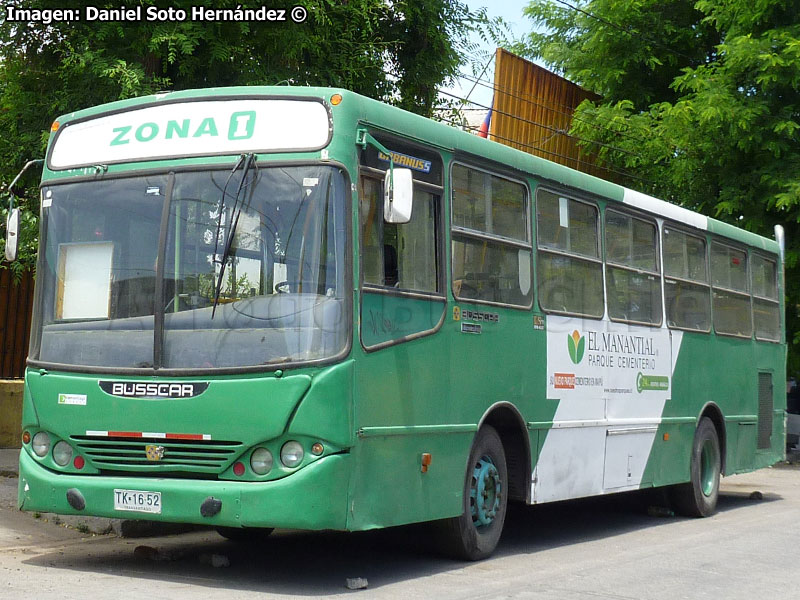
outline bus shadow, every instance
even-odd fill
[[[519,505],[511,506],[503,538],[498,549],[498,555],[508,555],[537,552],[559,547],[623,535],[634,531],[664,526],[691,519],[675,514],[671,508],[665,490],[642,490],[644,491],[603,496],[545,504],[532,507]],[[750,492],[733,492],[725,491],[720,493],[717,509],[718,514],[755,506],[759,503],[781,500],[781,495],[767,493],[761,494],[761,498],[752,497]]]
[[[258,544],[241,544],[228,541],[212,531],[201,531],[182,535],[134,540],[105,537],[25,560],[26,564],[88,572],[113,573],[118,576],[201,586],[205,595],[213,594],[212,589],[251,591],[300,596],[331,596],[352,593],[346,586],[347,578],[364,578],[372,589],[465,568],[471,564],[451,560],[437,555],[431,529],[426,524],[357,533],[278,531]],[[510,505],[504,534],[494,557],[530,554],[604,538],[610,538],[638,530],[669,525],[685,518],[672,516],[664,507],[663,494],[650,491],[531,506]],[[781,499],[777,494],[764,494],[760,501],[743,492],[726,492],[720,495],[719,511],[723,513]],[[214,563],[230,565],[214,568]]]

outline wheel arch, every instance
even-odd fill
[[[491,425],[497,432],[500,437],[505,455],[509,482],[509,499],[525,501],[530,504],[530,489],[531,459],[530,442],[525,421],[516,406],[509,402],[503,401],[494,404],[488,408],[478,423],[478,431],[485,425]]]
[[[726,458],[727,450],[727,438],[725,422],[723,414],[721,410],[717,404],[713,402],[708,402],[701,411],[697,421],[698,425],[701,419],[705,417],[710,419],[716,430],[720,445],[721,470],[723,474],[726,474],[726,468],[727,462]]]

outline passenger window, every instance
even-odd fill
[[[525,306],[530,305],[532,292],[531,277],[531,249],[528,233],[527,200],[526,187],[520,183],[456,163],[452,169],[452,206],[453,220],[452,249],[453,291],[456,298]]]
[[[525,187],[516,182],[458,164],[454,164],[452,172],[453,186],[453,225],[455,226],[522,241],[527,241],[527,212]]]
[[[780,341],[780,307],[777,288],[777,265],[775,261],[753,254],[751,264],[752,271],[753,313],[756,339],[774,341]]]
[[[577,201],[557,196],[549,192],[540,191],[537,206],[537,224],[539,247],[553,249],[595,258],[599,258],[599,253],[597,239],[597,210],[594,206]]]
[[[750,337],[753,332],[750,301],[747,283],[747,254],[743,251],[729,246],[714,242],[711,246],[711,274],[713,290],[713,320],[715,331],[722,334],[732,335],[742,337]]]
[[[362,177],[359,209],[362,241],[362,275],[364,283],[412,291],[439,292],[437,268],[437,249],[436,238],[438,195],[414,189],[412,215],[409,224],[384,224],[382,203],[383,193],[383,182],[372,177]]]
[[[566,198],[545,190],[539,190],[537,194],[537,227],[538,249],[537,253],[539,300],[540,305],[545,311],[601,318],[604,312],[602,266],[599,256],[598,233],[599,218],[597,209],[594,205]]]
[[[658,268],[656,227],[654,223],[613,211],[607,209],[605,234],[606,254],[606,275],[609,317],[614,320],[653,325],[660,325],[662,316],[661,305],[661,280]]]
[[[675,328],[706,332],[710,331],[711,312],[710,288],[708,281],[706,255],[706,243],[702,238],[684,233],[665,225],[663,235],[663,246],[667,324],[670,328]]]
[[[747,257],[744,251],[720,244],[715,242],[712,246],[711,261],[712,282],[715,287],[720,287],[745,293],[748,291],[747,282]]]

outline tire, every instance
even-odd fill
[[[217,527],[216,530],[222,536],[231,541],[244,544],[255,544],[264,541],[273,532],[274,528],[248,528],[226,527]]]
[[[507,510],[508,492],[508,479],[505,455],[501,440],[495,429],[490,426],[484,426],[479,431],[473,443],[468,462],[463,491],[463,511],[460,516],[445,520],[440,523],[438,540],[440,548],[445,554],[454,558],[471,561],[481,560],[491,555],[498,544],[502,531]],[[483,502],[478,500],[483,495]]]
[[[692,447],[690,471],[690,482],[672,487],[671,493],[672,502],[676,511],[685,516],[694,517],[708,517],[715,512],[718,498],[721,467],[721,454],[719,440],[715,426],[709,418],[703,417],[696,430]]]

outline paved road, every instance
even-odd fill
[[[427,546],[424,529],[404,528],[355,534],[278,532],[258,547],[241,547],[208,531],[145,539],[123,539],[111,535],[91,536],[13,510],[16,479],[0,476],[0,598],[46,597],[91,598],[239,598],[338,597],[355,594],[360,598],[446,598],[620,599],[797,599],[800,593],[800,468],[793,464],[724,479],[718,515],[703,520],[650,516],[647,510],[652,498],[636,494],[532,507],[515,507],[511,512],[496,556],[481,563],[457,563],[437,557]],[[347,577],[365,577],[370,584],[367,590],[351,591],[344,586]],[[209,564],[214,554],[227,558],[231,566],[215,568]],[[763,493],[763,499],[751,499],[754,490]]]

